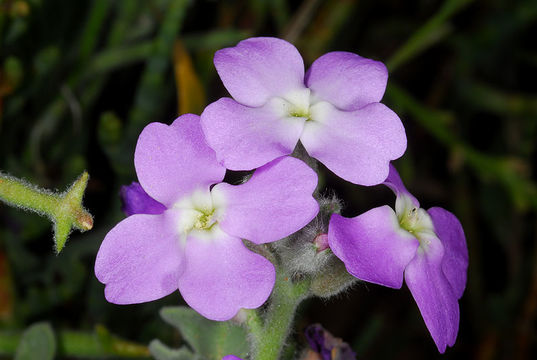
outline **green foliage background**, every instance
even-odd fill
[[[251,36],[280,36],[296,44],[308,65],[325,51],[344,50],[386,62],[391,73],[384,102],[399,114],[406,128],[409,145],[405,156],[396,163],[410,191],[420,199],[424,207],[441,206],[457,214],[466,232],[470,255],[469,283],[461,304],[461,327],[456,345],[443,356],[438,355],[408,290],[395,291],[363,283],[334,301],[307,301],[298,322],[296,338],[308,323],[321,322],[331,333],[348,341],[361,359],[528,359],[537,357],[537,87],[537,1],[466,0],[370,1],[334,0],[275,1],[97,0],[0,0],[0,169],[44,187],[64,189],[86,168],[91,176],[84,202],[95,217],[95,229],[85,234],[73,234],[61,256],[53,253],[50,226],[46,220],[0,204],[0,353],[11,359],[24,330],[34,322],[47,321],[56,332],[58,358],[72,358],[75,353],[98,358],[108,355],[148,356],[146,346],[154,337],[178,346],[182,339],[157,316],[161,306],[181,304],[179,294],[148,304],[120,306],[105,303],[102,286],[93,276],[93,261],[106,231],[123,218],[118,197],[119,186],[135,180],[132,154],[140,130],[151,121],[170,123],[180,112],[200,113],[204,105],[226,94],[212,63],[213,52]],[[346,201],[345,215],[354,216],[374,206],[393,202],[393,197],[383,187],[364,188],[345,183],[327,172],[322,180]]]

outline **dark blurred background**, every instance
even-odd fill
[[[73,234],[60,256],[53,254],[52,230],[48,220],[0,204],[0,353],[10,359],[22,331],[36,321],[49,321],[59,339],[58,358],[71,358],[72,347],[81,346],[98,358],[106,354],[94,342],[124,339],[124,346],[146,345],[154,337],[174,345],[179,343],[177,332],[158,317],[159,307],[182,303],[178,293],[149,304],[126,306],[109,305],[104,298],[102,285],[94,278],[93,263],[99,246],[107,231],[125,216],[120,212],[119,187],[135,180],[133,154],[137,136],[146,123],[157,121],[169,123],[181,112],[200,113],[205,105],[227,94],[211,62],[215,51],[251,36],[278,36],[295,43],[308,65],[325,51],[346,50],[386,63],[391,73],[383,102],[398,113],[406,128],[409,145],[405,156],[395,162],[409,190],[417,196],[424,207],[441,206],[456,214],[465,228],[470,255],[469,282],[461,302],[461,325],[456,345],[442,356],[438,353],[407,288],[398,291],[363,283],[331,301],[312,300],[305,303],[297,323],[299,332],[309,323],[320,322],[332,333],[350,343],[360,359],[529,359],[537,357],[537,189],[536,184],[537,138],[537,1],[476,0],[358,1],[345,0],[139,1],[0,0],[0,170],[47,188],[63,190],[86,168],[91,176],[84,203],[96,218],[93,231]],[[346,183],[325,170],[322,182],[345,200],[344,215],[355,216],[373,206],[395,202],[392,194],[381,186],[366,188]]]

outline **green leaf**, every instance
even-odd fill
[[[149,350],[152,356],[157,360],[196,360],[201,358],[194,354],[184,346],[179,349],[172,349],[163,344],[160,340],[153,340],[149,346]]]
[[[15,360],[30,360],[38,358],[44,360],[53,359],[56,349],[56,345],[54,333],[49,323],[36,323],[28,328],[24,333],[18,346],[15,356]]]
[[[161,316],[165,321],[179,330],[184,339],[192,348],[195,354],[199,355],[208,360],[219,360],[226,355],[233,354],[242,358],[246,357],[248,350],[247,335],[245,329],[227,322],[218,322],[209,320],[204,318],[192,309],[185,307],[166,307],[160,310]]]

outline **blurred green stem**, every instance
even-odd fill
[[[103,326],[98,326],[95,332],[91,333],[74,331],[60,331],[56,333],[58,341],[58,355],[67,357],[82,358],[127,357],[132,358],[149,358],[150,355],[147,347],[142,345],[123,340],[111,334]],[[22,333],[15,334],[10,332],[0,333],[0,356],[12,356],[15,352],[20,341]]]
[[[437,42],[450,32],[450,28],[446,21],[460,10],[474,0],[448,0],[443,3],[442,7],[405,42],[391,57],[386,64],[389,70],[393,71],[404,63],[417,55],[433,44]]]
[[[80,46],[78,59],[84,65],[93,52],[97,44],[99,38],[99,34],[102,30],[104,22],[108,13],[109,8],[113,2],[106,0],[94,0],[91,6],[91,8],[84,30],[80,39]]]
[[[537,186],[524,172],[519,169],[521,167],[515,158],[499,157],[480,152],[465,144],[460,137],[453,132],[449,126],[453,121],[453,114],[427,108],[414,99],[405,91],[392,82],[387,88],[386,95],[395,106],[396,111],[401,114],[408,113],[436,139],[469,165],[474,170],[476,174],[484,180],[494,179],[503,185],[510,194],[516,206],[523,210],[529,207],[537,210]]]

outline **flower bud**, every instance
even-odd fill
[[[323,298],[329,298],[338,294],[346,290],[359,280],[348,273],[343,263],[337,257],[332,256],[323,269],[323,271],[317,274],[312,281],[310,289],[313,295]],[[332,253],[329,249],[328,252]]]
[[[330,216],[335,212],[338,213],[341,207],[339,199],[333,195],[328,197],[322,197],[318,200],[320,209],[318,215],[307,225],[301,230],[282,240],[272,244],[273,248],[278,256],[282,265],[289,274],[298,275],[313,276],[320,272],[324,272],[325,267],[335,255],[328,249],[327,235]]]
[[[322,234],[317,235],[313,241],[313,243],[317,251],[317,252],[321,252],[329,248],[328,240],[328,236],[326,233],[322,233]]]

